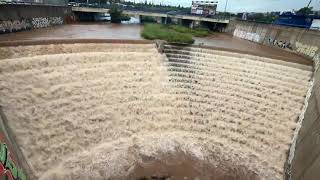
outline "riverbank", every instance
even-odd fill
[[[143,40],[140,34],[143,26],[135,24],[121,24],[99,23],[80,23],[78,24],[71,24],[51,27],[49,28],[36,29],[29,31],[25,31],[7,34],[0,34],[0,42],[5,41],[37,40],[64,39],[109,39],[132,40]],[[282,50],[283,49],[274,48],[245,40],[238,38],[226,33],[214,33],[207,37],[194,37],[195,41],[194,45],[211,46],[228,49],[244,51],[250,53],[254,53],[255,55],[269,57],[270,55],[277,56],[280,58],[283,57],[292,59],[292,62],[298,62],[304,64],[310,63],[310,61],[298,55]]]

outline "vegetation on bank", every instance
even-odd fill
[[[194,39],[192,37],[194,36],[201,37],[209,35],[209,30],[201,28],[202,29],[189,29],[189,28],[177,25],[172,25],[152,24],[145,24],[143,30],[141,34],[143,38],[152,40],[157,39],[159,39],[164,40],[171,43],[177,43],[190,44],[194,43]]]
[[[204,37],[209,35],[210,33],[211,32],[207,29],[203,28],[199,28],[193,29],[186,27],[178,25],[171,25],[169,26],[168,27],[168,28],[173,30],[177,32],[190,34],[196,37]]]

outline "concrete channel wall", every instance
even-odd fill
[[[289,153],[288,164],[286,165],[287,173],[285,179],[298,180],[318,180],[320,176],[320,95],[320,71],[319,67],[320,61],[320,31],[315,31],[306,29],[256,23],[240,21],[231,21],[226,30],[227,32],[232,34],[237,37],[258,43],[294,52],[308,57],[314,61],[314,77],[310,95],[306,101],[306,108],[296,131],[296,135],[293,140],[293,144]]]
[[[25,159],[20,148],[19,147],[16,142],[16,138],[12,132],[8,125],[8,121],[3,111],[1,105],[0,107],[0,179],[10,179],[8,180],[15,179],[24,180],[31,179],[35,179],[35,177],[29,165]]]
[[[275,25],[257,23],[241,21],[234,21],[230,21],[230,22],[226,29],[227,32],[233,34],[233,36],[237,37],[265,45],[283,49],[288,51],[292,51],[306,56],[316,61],[320,61],[320,31],[316,31],[307,29]]]
[[[312,91],[309,99],[307,108],[304,115],[304,119],[301,125],[301,128],[298,134],[297,138],[290,171],[292,180],[318,180],[320,176],[320,114],[320,70],[318,67],[314,75],[314,82]]]
[[[63,6],[43,5],[19,5],[5,4],[0,6],[0,33],[7,33],[25,30],[32,29],[48,27],[50,26],[63,24],[66,20],[71,18],[72,13],[71,8]]]

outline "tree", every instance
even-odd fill
[[[109,11],[109,13],[111,17],[111,22],[114,23],[121,23],[121,21],[126,21],[130,20],[130,17],[125,15],[123,15],[122,10],[116,5],[112,5]]]
[[[122,17],[122,11],[117,7],[119,6],[113,5],[112,6],[109,11],[109,13],[111,17],[111,22],[114,23],[121,23]]]
[[[301,8],[301,9],[297,11],[297,14],[303,15],[307,15],[312,14],[313,10],[313,7],[305,7]]]

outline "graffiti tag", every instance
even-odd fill
[[[236,29],[233,34],[236,37],[240,37],[238,38],[244,39],[255,42],[259,42],[260,40],[260,35],[256,33],[253,33],[244,31],[237,29]]]
[[[0,143],[0,176],[6,176],[11,180],[26,180],[26,177],[22,170],[23,169],[18,168],[15,163],[12,159],[9,152],[7,147],[5,143]]]
[[[285,48],[292,49],[291,44],[292,43],[288,42],[279,41],[275,39],[269,38],[269,45],[276,46],[280,48],[287,49]]]
[[[296,42],[296,51],[302,54],[312,57],[314,57],[319,48],[316,46],[312,46],[300,43],[301,42]]]
[[[33,28],[42,28],[51,26],[56,25],[60,25],[64,22],[62,17],[37,17],[32,19],[12,20],[0,21],[0,33],[9,33],[17,31],[25,30]]]
[[[60,17],[39,17],[35,18],[32,18],[32,22],[33,28],[41,28],[50,27],[48,26],[63,24],[63,19]]]
[[[313,59],[315,65],[315,69],[318,69],[320,65],[320,53],[316,55],[315,55]]]
[[[3,32],[1,33],[8,32],[12,32],[16,31],[25,30],[29,28],[30,27],[30,23],[29,25],[28,21],[23,19],[24,20],[12,20],[4,21],[0,21],[0,33]]]

